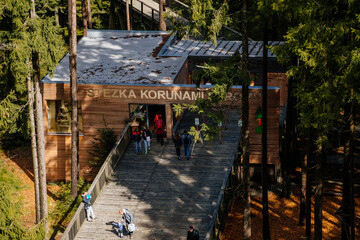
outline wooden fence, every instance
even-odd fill
[[[220,239],[222,233],[225,226],[225,223],[227,219],[228,214],[230,211],[232,203],[234,198],[234,194],[230,191],[227,191],[234,185],[232,184],[236,183],[234,174],[235,170],[238,157],[239,157],[236,150],[232,157],[233,160],[230,165],[228,169],[225,177],[222,184],[221,191],[218,198],[215,210],[214,211],[210,225],[209,230],[207,231],[204,239],[209,240]],[[240,138],[237,143],[237,147],[240,142]]]
[[[109,178],[113,173],[116,166],[122,155],[126,149],[131,140],[131,127],[127,124],[116,144],[113,148],[108,156],[102,166],[90,187],[88,193],[92,195],[92,204],[94,204],[101,193]],[[71,221],[65,230],[62,236],[61,240],[73,240],[80,229],[82,225],[86,219],[84,207],[84,203],[81,203]]]

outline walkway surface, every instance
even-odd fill
[[[237,123],[241,112],[237,109],[228,115],[228,129],[222,132],[222,144],[218,144],[218,140],[214,140],[212,144],[207,144],[196,143],[192,150],[191,160],[187,161],[181,150],[182,157],[181,161],[177,160],[174,146],[172,142],[165,142],[163,147],[152,138],[151,152],[147,155],[136,155],[133,143],[131,143],[119,163],[113,175],[93,207],[96,217],[93,222],[85,222],[77,236],[77,240],[99,239],[119,239],[111,225],[106,224],[113,220],[120,220],[119,209],[128,208],[134,215],[136,224],[139,228],[131,239],[144,240],[168,240],[185,239],[189,224],[200,230],[201,240],[205,238],[205,233],[209,230],[212,217],[216,208],[216,204],[221,193],[221,187],[227,171],[231,165],[240,133]],[[194,114],[187,113],[180,127],[179,133],[190,128],[194,121]]]

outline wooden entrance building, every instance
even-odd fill
[[[190,78],[191,72],[189,64],[191,60],[190,51],[174,56],[160,56],[159,52],[164,53],[167,49],[174,48],[179,41],[175,41],[165,32],[104,31],[89,30],[87,37],[82,38],[78,45],[78,78],[79,120],[80,136],[79,141],[80,175],[86,178],[90,176],[89,161],[93,160],[90,153],[93,149],[92,141],[98,136],[98,129],[108,127],[114,129],[119,136],[134,113],[141,125],[147,125],[152,131],[154,115],[159,111],[165,117],[167,138],[171,139],[174,122],[176,122],[172,108],[173,104],[194,102],[199,97],[206,98],[211,85],[205,85],[198,88],[192,84]],[[53,77],[46,75],[42,80],[42,90],[44,102],[47,177],[49,181],[69,180],[71,173],[71,117],[70,92],[68,54],[61,61],[57,67]],[[279,153],[279,138],[280,112],[286,101],[286,97],[283,93],[283,88],[286,88],[287,81],[284,73],[269,73],[270,80],[268,94],[268,163],[276,165],[280,164]],[[256,113],[261,105],[262,91],[260,86],[250,86],[250,161],[255,164],[261,162],[261,135],[256,133],[256,128],[258,124]],[[242,101],[230,101],[236,98],[241,100],[241,86],[235,86],[228,95],[228,103],[240,105]],[[230,43],[221,45],[225,48]],[[225,53],[229,54],[230,48]]]

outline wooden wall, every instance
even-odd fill
[[[278,73],[270,72],[272,73],[268,73],[268,87],[280,87],[280,106],[285,106],[287,101],[288,93],[288,79],[286,75],[286,73]],[[262,78],[261,74],[256,76],[255,75],[254,85],[257,86],[262,86]]]
[[[171,136],[172,124],[172,115],[171,104],[178,103],[191,103],[199,96],[206,97],[206,90],[199,92],[195,87],[171,87],[154,85],[150,86],[98,85],[78,84],[78,97],[81,102],[83,125],[83,135],[79,138],[80,175],[84,177],[93,177],[95,173],[90,172],[89,161],[91,157],[89,153],[92,149],[92,139],[98,135],[97,129],[105,127],[104,119],[108,127],[113,128],[119,136],[129,120],[129,103],[156,104],[164,104],[166,107],[166,120],[168,135]],[[51,135],[48,131],[48,126],[46,104],[46,100],[70,100],[70,88],[69,84],[63,84],[43,83],[42,86],[44,102],[44,115],[46,150],[47,177],[49,181],[69,180],[71,176],[71,159],[70,155],[71,151],[71,135]],[[280,93],[278,89],[268,90],[268,101],[269,105],[268,112],[269,117],[268,122],[268,147],[269,163],[274,164],[279,164],[279,109]],[[256,133],[255,130],[258,123],[255,113],[261,104],[261,89],[250,89],[250,159],[251,163],[260,163],[261,159],[261,135]],[[231,95],[241,97],[241,89],[235,89]],[[240,100],[235,104],[241,104]]]

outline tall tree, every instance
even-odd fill
[[[34,86],[33,79],[31,75],[32,70],[32,66],[30,66],[31,62],[32,61],[28,60],[28,68],[27,83],[28,93],[29,115],[30,125],[31,139],[31,143],[33,163],[34,180],[35,200],[36,223],[39,223],[41,219],[40,209],[41,209],[40,195],[39,176],[39,161],[37,151],[37,147],[36,126],[35,122],[34,99]],[[31,18],[36,18],[35,4],[35,0],[32,0],[31,4],[30,15]]]
[[[350,101],[345,109],[346,122],[346,128],[348,131],[346,135],[346,141],[344,149],[344,158],[343,177],[342,208],[342,219],[341,240],[355,240],[354,217],[354,208],[355,210],[354,201],[354,146],[355,124],[355,119],[354,104],[352,100]],[[350,99],[354,97],[354,90],[351,88],[349,96]]]
[[[129,0],[126,0],[126,18],[127,26],[127,30],[133,30],[131,29],[130,20],[130,15],[129,4]]]
[[[29,65],[29,73],[27,79],[28,93],[29,115],[31,140],[31,144],[33,163],[34,180],[35,200],[36,224],[37,223],[39,223],[41,218],[40,215],[40,201],[39,176],[38,157],[37,153],[36,134],[36,129],[34,113],[34,90],[33,92],[34,86],[32,78],[31,74],[30,76],[31,69]]]
[[[33,52],[33,58],[32,58],[34,73],[33,77],[35,86],[35,92],[36,114],[37,146],[38,152],[37,152],[39,163],[39,179],[40,201],[40,217],[43,222],[44,220],[45,228],[45,232],[48,233],[48,224],[47,220],[48,216],[47,193],[46,176],[45,149],[44,128],[43,105],[42,95],[40,85],[40,69],[39,52]]]
[[[159,7],[159,31],[166,31],[166,23],[164,15],[166,3],[166,0],[160,0]]]
[[[261,165],[262,169],[262,202],[263,232],[263,240],[271,240],[270,233],[269,219],[268,206],[268,165],[267,160],[268,156],[267,151],[267,93],[268,79],[267,80],[268,71],[268,15],[267,17],[268,12],[264,10],[263,15],[263,59],[262,82],[262,120],[261,118],[262,124],[262,161]],[[267,8],[267,4],[266,0],[265,1],[265,9]]]
[[[93,28],[92,23],[92,17],[91,4],[91,0],[87,0],[87,11],[88,21],[88,25],[89,29],[92,29]]]
[[[70,80],[71,102],[72,109],[71,130],[71,189],[72,197],[76,199],[77,193],[77,182],[79,175],[79,155],[78,151],[79,147],[79,140],[78,117],[78,108],[77,85],[77,39],[76,28],[77,30],[76,21],[76,0],[69,0],[68,5],[69,3],[69,20],[70,38],[69,55]]]
[[[251,201],[250,192],[250,188],[249,149],[249,138],[250,134],[249,125],[249,91],[250,79],[248,69],[248,46],[247,23],[247,8],[248,2],[247,0],[243,0],[242,11],[242,56],[240,64],[240,68],[242,72],[242,119],[243,123],[241,131],[241,135],[242,141],[241,140],[243,159],[243,190],[244,194],[243,199],[244,203],[243,212],[243,222],[244,240],[247,240],[251,239],[251,212],[250,205]]]
[[[86,0],[81,0],[81,5],[82,15],[83,31],[83,36],[87,36],[87,31],[88,25],[87,21],[86,6]]]
[[[354,67],[358,67],[359,57],[358,58],[359,31],[355,30],[359,28],[360,22],[357,17],[359,10],[359,1],[322,1],[309,1],[295,5],[294,12],[301,17],[301,24],[289,30],[286,36],[286,43],[277,54],[278,58],[288,58],[289,53],[300,58],[300,66],[292,66],[288,72],[289,75],[297,77],[307,74],[307,78],[296,86],[296,94],[299,100],[298,108],[300,115],[299,129],[302,135],[310,128],[318,135],[315,142],[317,151],[316,161],[317,165],[315,205],[315,239],[322,239],[321,226],[322,179],[321,170],[326,152],[331,143],[328,137],[330,132],[334,131],[336,122],[344,117],[339,113],[344,112],[345,104],[348,100],[350,89],[355,87],[349,83],[354,82]],[[285,53],[286,48],[289,52]]]
[[[109,23],[108,28],[111,29],[115,29],[115,18],[116,20],[115,15],[116,17],[115,8],[115,3],[114,5],[113,1],[110,1],[109,17]]]

